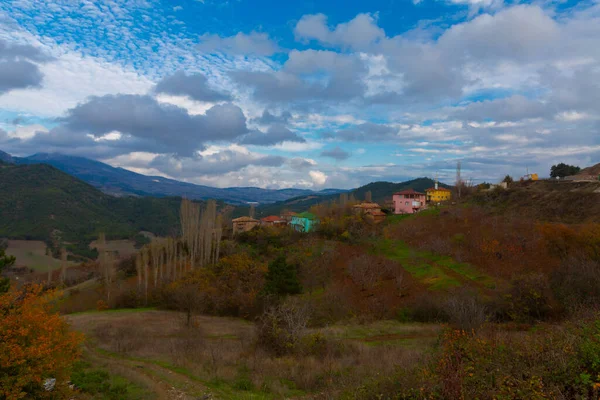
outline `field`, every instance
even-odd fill
[[[396,366],[409,366],[418,361],[423,353],[436,342],[441,326],[433,324],[404,324],[394,321],[378,321],[371,324],[337,324],[321,329],[312,329],[310,334],[319,334],[331,341],[339,349],[322,358],[310,355],[290,357],[275,357],[262,351],[254,345],[255,333],[254,323],[234,318],[203,316],[196,316],[191,327],[186,327],[184,315],[177,312],[153,310],[117,310],[102,312],[88,312],[66,316],[73,327],[85,333],[88,338],[85,348],[85,360],[96,366],[101,366],[126,378],[133,384],[153,393],[159,398],[191,399],[209,395],[216,399],[253,399],[312,398],[318,394],[331,399],[342,388],[349,389],[378,374],[391,373]]]
[[[110,252],[117,252],[118,256],[123,258],[131,256],[137,252],[134,241],[130,240],[108,240],[106,243],[106,250]],[[96,241],[92,241],[89,246],[91,250],[96,247]]]
[[[55,259],[50,256],[46,255],[46,244],[41,241],[13,240],[9,240],[6,252],[8,255],[12,255],[16,257],[16,266],[24,266],[40,272],[47,271],[49,266],[52,270],[60,268],[60,260]]]

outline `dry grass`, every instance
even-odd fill
[[[362,382],[377,375],[391,374],[399,366],[406,367],[419,361],[425,349],[429,348],[439,333],[440,326],[415,324],[401,324],[389,320],[361,326],[356,324],[338,325],[323,330],[310,330],[313,334],[318,333],[328,339],[328,349],[320,353],[307,353],[276,357],[255,346],[255,330],[253,324],[239,319],[204,316],[195,317],[191,328],[185,327],[185,317],[182,313],[152,310],[139,312],[123,311],[81,314],[68,316],[74,327],[82,331],[95,340],[98,348],[132,358],[150,360],[184,370],[192,376],[210,385],[223,385],[236,390],[265,393],[274,398],[290,397],[318,392],[333,396],[341,390],[357,386]]]
[[[46,255],[46,244],[41,241],[15,240],[9,240],[6,252],[9,255],[16,256],[16,266],[22,266],[39,271],[47,271],[49,266],[52,270],[60,268],[60,260],[52,258],[51,256]]]
[[[116,252],[120,258],[126,258],[137,253],[138,250],[135,247],[135,242],[131,240],[110,240],[106,242],[105,249],[110,252]],[[97,247],[96,241],[92,241],[89,246],[92,249]]]

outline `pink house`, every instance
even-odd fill
[[[426,201],[426,194],[418,192],[412,189],[409,189],[394,193],[393,197],[394,209],[394,214],[400,214],[413,213],[417,212],[425,207]]]

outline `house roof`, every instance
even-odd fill
[[[424,195],[424,193],[418,192],[411,188],[406,190],[405,190],[394,193],[394,195],[411,195],[409,194],[418,195]]]
[[[371,213],[371,215],[376,216],[386,216],[387,214],[382,211],[375,211]]]
[[[376,203],[372,203],[364,202],[366,203],[361,203],[353,206],[354,208],[371,209],[380,208],[382,207],[378,204]]]
[[[438,188],[433,187],[426,189],[426,192],[433,191],[438,191],[451,192],[451,190],[444,188],[440,186],[438,186]]]
[[[247,216],[243,216],[232,220],[232,222],[260,222],[257,220]]]
[[[295,217],[300,218],[305,218],[311,220],[317,219],[316,215],[313,214],[309,212],[305,212],[295,215]]]
[[[269,216],[262,218],[261,217],[261,221],[266,222],[276,222],[285,221],[280,217],[276,216],[272,215],[273,216]]]

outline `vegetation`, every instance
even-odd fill
[[[170,236],[155,237],[131,258],[119,261],[107,245],[106,234],[97,239],[98,262],[92,266],[96,279],[68,289],[61,306],[75,303],[85,313],[69,316],[74,325],[92,338],[87,349],[107,364],[115,364],[148,386],[161,382],[153,391],[164,398],[163,386],[197,397],[234,398],[285,398],[444,399],[597,398],[600,393],[600,212],[596,183],[514,182],[509,189],[478,192],[465,191],[457,204],[447,204],[414,214],[390,217],[381,222],[353,207],[359,200],[351,193],[344,193],[309,210],[320,220],[313,232],[303,234],[284,227],[260,226],[231,238],[214,201],[203,206],[184,199],[179,210],[180,232]],[[89,394],[101,398],[135,398],[136,386],[109,376],[89,356],[92,366],[77,367],[72,379]],[[376,198],[375,190],[365,192],[365,199]]]
[[[581,168],[577,166],[569,165],[564,163],[560,163],[552,166],[550,172],[550,178],[563,178],[567,176],[575,175],[580,172]]]
[[[20,166],[4,164],[0,166],[0,189],[4,194],[0,199],[0,237],[44,241],[59,254],[60,243],[68,242],[67,251],[88,258],[94,258],[95,254],[87,245],[97,237],[98,232],[107,232],[107,239],[132,238],[140,231],[148,231],[161,236],[173,234],[179,231],[179,211],[181,199],[176,198],[124,197],[113,197],[48,165],[41,164]]]
[[[0,398],[9,400],[22,398],[51,399],[61,396],[66,397],[70,391],[68,384],[72,365],[79,356],[79,345],[82,339],[81,335],[70,331],[65,321],[56,313],[52,311],[52,302],[55,296],[52,292],[43,293],[41,286],[33,286],[20,291],[10,291],[0,295],[0,316],[2,320],[0,327]],[[44,385],[53,387],[52,391],[45,390]]]
[[[9,256],[5,254],[6,244],[4,241],[0,241],[0,275],[3,270],[10,267],[14,264],[16,260],[14,256]],[[0,276],[0,294],[5,293],[9,290],[10,286],[10,279]]]

